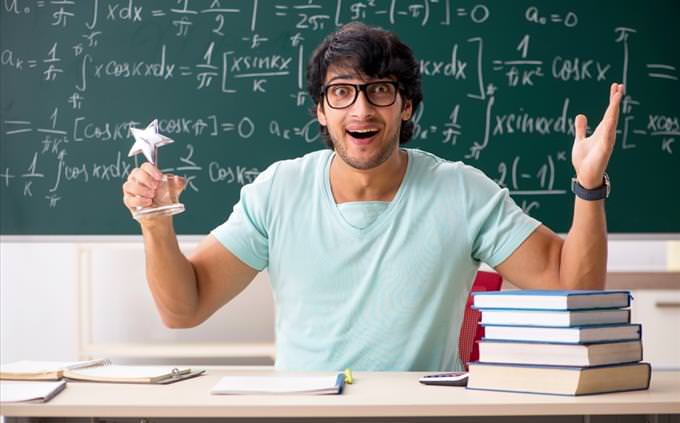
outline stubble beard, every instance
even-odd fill
[[[367,170],[375,168],[387,161],[395,151],[398,144],[399,136],[399,131],[393,137],[392,141],[384,144],[384,145],[373,158],[364,161],[351,157],[348,152],[345,143],[339,142],[332,136],[329,134],[335,150],[339,157],[347,164],[353,168],[359,170]]]

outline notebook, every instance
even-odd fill
[[[18,361],[0,366],[0,379],[25,380],[57,380],[64,378],[74,380],[98,382],[139,383],[164,384],[170,383],[201,375],[206,371],[201,369],[181,368],[170,366],[148,366],[114,365],[107,359],[99,359],[95,360],[66,362],[62,361]]]
[[[62,378],[64,370],[73,370],[93,366],[98,366],[105,365],[110,363],[108,359],[94,359],[96,360],[78,361],[40,361],[24,360],[0,365],[0,379],[25,380],[58,380]]]
[[[0,381],[0,403],[29,402],[47,402],[67,387],[64,381],[49,382],[21,381]]]
[[[331,376],[315,377],[296,377],[274,376],[269,377],[247,376],[227,376],[222,378],[211,390],[211,394],[240,395],[316,395],[339,394],[343,392],[345,378],[343,373]]]

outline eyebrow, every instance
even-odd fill
[[[326,85],[330,84],[331,83],[336,80],[341,79],[351,79],[356,78],[356,75],[352,74],[342,74],[344,75],[339,75],[332,78],[328,81],[327,80]]]
[[[329,85],[335,81],[341,79],[339,80],[346,79],[355,79],[353,78],[360,79],[354,74],[346,74],[342,75],[339,75],[334,77],[327,81],[324,85]],[[364,83],[379,82],[380,82],[390,81],[397,82],[393,80],[386,77],[384,78],[379,78],[378,80],[374,81],[365,81],[364,79]]]

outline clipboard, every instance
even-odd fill
[[[197,370],[192,369],[189,373],[182,373],[174,374],[170,377],[157,382],[155,384],[171,384],[179,381],[188,379],[196,377],[202,375],[207,371],[204,369],[195,369]]]

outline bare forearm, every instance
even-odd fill
[[[180,251],[175,232],[169,217],[160,219],[153,224],[142,225],[142,229],[145,245],[147,281],[156,305],[165,324],[171,327],[185,326],[184,322],[189,316],[193,316],[198,304],[198,294],[197,283],[194,269],[191,263]]]
[[[576,198],[575,202],[574,217],[571,228],[562,248],[560,270],[560,286],[565,289],[601,289],[605,287],[607,256],[607,233],[604,206],[604,200],[594,201],[588,201]]]

